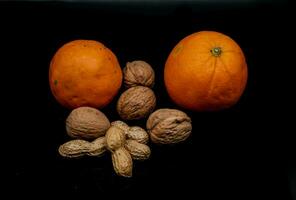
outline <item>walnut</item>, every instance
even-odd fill
[[[121,118],[125,120],[131,120],[140,119],[146,117],[154,110],[156,103],[156,98],[153,91],[150,88],[141,86],[138,86],[130,88],[123,93],[121,95],[117,103],[117,111]]]
[[[108,119],[103,113],[98,110],[94,108],[88,107],[80,107],[78,108],[73,110],[68,117],[66,121],[66,129],[69,136],[73,138],[83,139],[90,140],[100,137],[100,136],[104,136],[106,132],[110,126],[110,123]]]
[[[152,88],[154,84],[155,75],[154,71],[151,66],[147,63],[139,60],[139,61],[128,62],[123,70],[124,78],[124,84],[126,88],[128,88],[138,86],[144,86]]]
[[[156,143],[165,144],[172,144],[180,142],[186,140],[189,136],[191,132],[192,129],[191,120],[184,112],[174,109],[159,109],[150,115],[147,121],[147,122],[146,126],[152,142]]]

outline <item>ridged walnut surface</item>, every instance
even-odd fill
[[[127,120],[132,120],[144,118],[150,114],[154,109],[156,105],[156,98],[153,91],[150,88],[141,86],[138,86],[130,88],[123,93],[121,95],[117,103],[117,109],[118,113],[122,119]]]
[[[94,108],[88,107],[82,107],[75,109],[71,112],[66,121],[66,129],[69,136],[73,138],[83,139],[90,140],[97,138],[101,136],[104,136],[106,132],[110,126],[110,123],[108,119],[103,113],[98,110]]]
[[[128,88],[138,86],[144,86],[152,88],[154,84],[155,74],[153,69],[152,68],[147,62],[138,60],[139,61],[128,62],[123,70],[124,78],[124,84],[126,88]]]
[[[191,120],[184,112],[174,109],[159,109],[152,113],[149,117],[146,124],[148,132],[150,135],[151,141],[155,143],[166,144],[172,144],[180,142],[186,140],[189,136],[191,132],[192,129]]]

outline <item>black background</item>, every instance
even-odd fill
[[[49,195],[92,195],[99,199],[101,195],[128,194],[132,197],[161,194],[167,196],[181,195],[185,198],[191,196],[203,199],[225,198],[292,199],[291,190],[295,185],[295,148],[283,139],[288,131],[281,119],[285,118],[285,112],[292,113],[289,83],[291,47],[290,15],[286,1],[247,1],[239,3],[231,2],[167,2],[160,3],[23,3],[0,3],[2,53],[2,76],[5,81],[5,99],[8,104],[2,104],[11,111],[6,115],[13,144],[13,164],[15,169],[13,190],[16,195],[33,195],[39,192]],[[77,160],[62,159],[57,152],[58,146],[69,139],[66,134],[64,122],[70,111],[60,106],[53,97],[49,89],[48,78],[49,63],[56,50],[66,42],[76,39],[91,39],[101,41],[116,54],[122,67],[127,61],[144,60],[151,64],[156,72],[156,84],[154,88],[157,98],[157,108],[169,107],[181,109],[171,102],[166,93],[163,82],[163,69],[166,58],[171,50],[181,39],[190,34],[202,30],[214,30],[230,36],[240,45],[246,56],[249,72],[249,78],[246,90],[238,104],[225,111],[209,113],[197,113],[186,111],[192,119],[193,127],[192,135],[186,142],[173,146],[159,146],[151,144],[152,154],[149,160],[142,162],[134,162],[133,178],[127,179],[115,175],[109,154],[101,158],[85,158]],[[119,119],[115,109],[117,96],[112,103],[102,110],[111,121]],[[145,127],[145,120],[129,123]],[[288,146],[289,153],[285,152]]]

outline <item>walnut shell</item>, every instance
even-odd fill
[[[192,129],[191,120],[184,112],[174,109],[161,109],[157,110],[149,116],[146,126],[152,142],[156,143],[165,144],[172,144],[180,142],[186,140],[189,136],[191,132]]]
[[[117,103],[117,111],[121,118],[125,120],[132,120],[144,118],[150,114],[154,109],[156,105],[156,98],[154,93],[150,88],[141,86],[138,86],[130,88],[123,93],[121,95]]]
[[[128,62],[124,68],[123,71],[124,77],[124,84],[126,88],[128,88],[138,86],[144,86],[152,88],[154,84],[155,76],[154,70],[152,68],[147,62],[138,60],[139,61]]]
[[[90,140],[97,138],[101,136],[104,136],[106,132],[110,126],[110,123],[107,117],[100,111],[94,108],[88,107],[80,107],[78,108],[73,110],[68,117],[66,121],[66,130],[68,135],[73,138],[83,139]]]

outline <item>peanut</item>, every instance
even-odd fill
[[[101,153],[106,151],[106,139],[105,137],[101,137],[99,138],[98,138],[92,142],[91,143],[91,148],[87,155],[90,156],[99,156],[103,154]]]
[[[107,148],[112,154],[112,159],[113,167],[116,173],[121,176],[127,177],[131,177],[132,175],[132,158],[130,154],[125,148],[124,146],[126,138],[124,131],[120,128],[116,127],[118,126],[111,125],[111,126],[107,131],[105,138],[106,136],[106,144]]]
[[[111,126],[114,126],[119,128],[123,130],[125,134],[127,139],[130,139],[138,141],[139,143],[143,143],[144,144],[148,143],[149,139],[149,135],[148,134],[143,128],[136,126],[129,127],[125,122],[121,121],[118,120],[111,123]]]
[[[98,138],[92,142],[90,142],[83,140],[78,139],[69,141],[65,143],[59,147],[58,151],[61,156],[71,158],[75,158],[82,157],[86,155],[91,156],[100,156],[106,151],[105,138],[106,137],[102,137]]]
[[[138,142],[143,144],[147,144],[149,139],[149,136],[147,132],[142,128],[137,126],[132,126],[134,127],[130,127],[128,132],[127,134],[127,138],[133,140],[137,141]]]
[[[127,177],[131,177],[132,175],[132,166],[133,168],[132,158],[130,154],[124,147],[121,147],[117,149],[112,153],[112,161],[114,169],[117,174],[121,176]]]
[[[123,130],[125,134],[126,135],[127,135],[129,130],[129,127],[125,122],[118,120],[113,122],[112,121],[111,126],[113,126],[117,127]]]
[[[124,133],[121,129],[114,126],[111,126],[107,131],[105,137],[106,137],[106,141],[107,149],[112,152],[113,152],[117,149],[123,146],[124,146],[125,141],[125,137]]]
[[[134,126],[130,127],[125,123],[121,121],[116,121],[111,123],[111,127],[107,131],[105,136],[98,138],[91,142],[79,139],[74,140],[67,142],[59,147],[59,151],[60,155],[70,158],[76,158],[81,157],[86,155],[91,156],[101,156],[107,149],[111,152],[113,167],[116,173],[121,176],[126,177],[132,177],[133,160],[144,160],[149,158],[151,152],[149,147],[145,144],[150,140],[146,131],[140,127]]]
[[[125,147],[130,153],[131,155],[134,160],[145,160],[149,158],[151,153],[150,149],[147,145],[143,144],[140,143],[134,140],[126,140]]]

